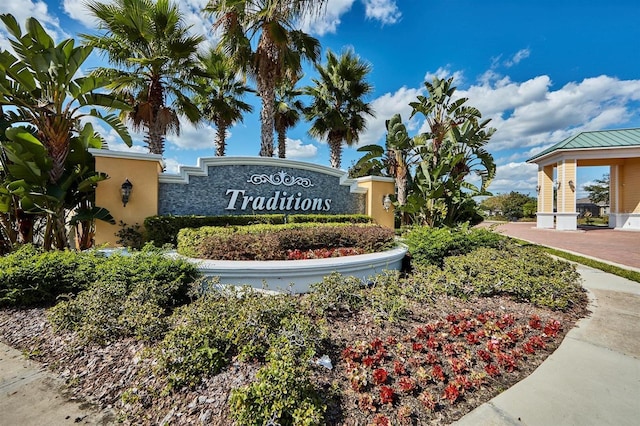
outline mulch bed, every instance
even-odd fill
[[[324,391],[327,406],[326,421],[330,425],[443,424],[451,423],[529,375],[556,349],[577,320],[586,315],[586,298],[567,312],[555,312],[499,297],[469,300],[441,297],[428,304],[414,306],[409,318],[401,322],[380,321],[360,313],[329,318],[330,343],[325,352],[332,362],[332,370],[319,365],[314,366],[314,380]],[[231,390],[252,382],[261,364],[234,362],[220,374],[205,379],[196,388],[165,391],[167,382],[153,373],[154,360],[148,358],[144,343],[131,339],[122,339],[103,346],[77,347],[72,333],[53,333],[44,309],[0,309],[0,340],[24,353],[65,379],[74,397],[115,410],[119,421],[125,424],[233,424],[228,407]]]

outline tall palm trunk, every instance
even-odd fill
[[[161,109],[164,104],[164,90],[160,81],[160,76],[154,75],[151,80],[148,91],[148,99],[150,110],[150,117],[148,117],[148,123],[149,129],[147,142],[149,147],[150,153],[163,155],[164,151],[164,142],[166,130],[166,124],[161,122]]]
[[[269,30],[263,29],[257,48],[257,55],[260,59],[257,72],[257,86],[261,100],[262,106],[260,114],[261,122],[261,143],[260,156],[272,157],[274,152],[274,139],[275,101],[276,95],[275,91],[280,59],[278,49],[271,37]]]
[[[274,141],[273,134],[275,110],[274,106],[275,98],[275,86],[266,79],[258,79],[263,81],[261,85],[260,94],[262,102],[262,106],[260,114],[261,124],[261,147],[259,155],[265,157],[272,157],[274,152]]]
[[[144,139],[148,146],[150,154],[157,154],[162,155],[164,152],[164,134],[161,129],[157,119],[154,119],[149,126],[148,132]]]
[[[328,142],[330,149],[330,163],[333,168],[339,169],[341,165],[342,147],[342,138],[339,136],[330,136]]]
[[[286,133],[284,129],[279,129],[277,130],[278,138],[278,157],[281,158],[286,158]]]
[[[216,123],[217,128],[216,141],[216,151],[215,156],[224,156],[226,148],[226,125],[221,122]]]

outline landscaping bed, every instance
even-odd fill
[[[209,286],[194,279],[192,268],[186,262],[164,258],[156,251],[136,253],[127,258],[109,257],[94,282],[87,281],[76,295],[67,295],[51,308],[0,309],[0,339],[65,377],[74,396],[113,410],[123,424],[283,424],[379,425],[394,424],[440,424],[452,422],[529,375],[561,342],[567,331],[586,313],[586,298],[574,266],[485,230],[455,230],[416,230],[405,236],[413,257],[412,270],[404,275],[389,271],[363,280],[333,273],[312,286],[308,295],[269,295],[246,288]],[[26,296],[17,279],[27,273],[44,282],[48,275],[40,273],[40,255],[29,251],[15,255],[31,268],[6,269],[10,300],[41,301]],[[97,258],[69,260],[57,268],[60,277]]]
[[[583,305],[566,312],[555,312],[499,297],[465,301],[449,297],[440,297],[428,305],[416,305],[408,321],[400,323],[377,321],[366,313],[336,318],[331,321],[329,355],[334,365],[333,371],[319,366],[313,367],[313,381],[334,397],[327,402],[326,424],[363,425],[372,424],[377,415],[380,424],[384,424],[384,416],[396,424],[401,413],[412,413],[405,424],[445,424],[453,421],[525,378],[556,349],[566,333],[585,312]],[[72,333],[54,333],[42,309],[14,310],[0,310],[0,338],[4,343],[20,349],[30,358],[40,362],[57,373],[69,383],[73,397],[95,403],[101,407],[112,407],[125,424],[160,424],[162,420],[177,424],[234,424],[228,408],[231,391],[253,381],[261,363],[233,361],[221,374],[206,378],[198,385],[163,394],[164,380],[154,375],[139,375],[156,360],[140,356],[148,345],[132,338],[116,340],[105,346],[94,345],[75,351],[69,345],[76,336]],[[563,326],[554,338],[545,339],[545,349],[537,348],[531,355],[523,351],[513,371],[509,373],[497,364],[501,375],[484,377],[482,385],[474,385],[451,403],[444,394],[445,384],[453,381],[422,384],[417,372],[421,366],[412,347],[420,327],[435,323],[446,324],[448,315],[464,314],[469,311],[474,316],[493,311],[499,318],[512,314],[514,322],[510,329],[524,328],[528,337],[538,335],[529,329],[529,321],[537,314],[544,325],[553,318]],[[372,385],[362,392],[352,389],[348,361],[340,353],[349,347],[356,347],[362,342],[370,344],[377,339],[392,347],[390,355],[380,366],[388,371],[388,385],[395,390],[392,403],[381,404],[379,394],[383,385]],[[406,376],[417,381],[417,390],[410,392],[400,390],[400,376],[394,372],[395,362],[403,360]],[[487,341],[477,345],[468,345],[466,333],[450,340],[470,349],[486,348]],[[482,374],[485,364],[474,355],[471,370]],[[424,389],[434,397],[433,410],[424,406]],[[445,376],[454,378],[445,356],[440,355]],[[396,345],[389,345],[390,337],[404,346],[403,350],[395,350]],[[432,365],[422,365],[431,375]],[[334,394],[344,391],[342,398]],[[529,341],[524,336],[519,343]]]

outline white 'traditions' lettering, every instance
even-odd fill
[[[236,210],[235,205],[238,198],[240,194],[244,196],[245,190],[234,190],[231,189],[227,190],[226,195],[232,194],[228,204],[226,208],[226,210]]]
[[[246,190],[232,189],[228,189],[225,194],[230,197],[226,210],[238,210],[237,204],[241,200],[239,210],[245,210],[250,209],[254,211],[262,211],[266,210],[271,211],[330,211],[332,199],[312,198],[303,198],[302,192],[297,192],[295,195],[289,194],[285,191],[275,191],[271,197],[267,198],[264,196],[245,196]]]

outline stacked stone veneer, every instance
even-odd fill
[[[295,167],[296,163],[288,160],[264,159],[263,164],[237,164],[207,165],[206,161],[197,167],[188,167],[181,169],[180,175],[160,175],[159,182],[158,213],[162,215],[204,215],[208,216],[252,214],[365,214],[365,195],[359,191],[354,181],[343,176],[343,172],[322,166],[317,167],[318,171],[313,170],[307,162],[303,168]]]

